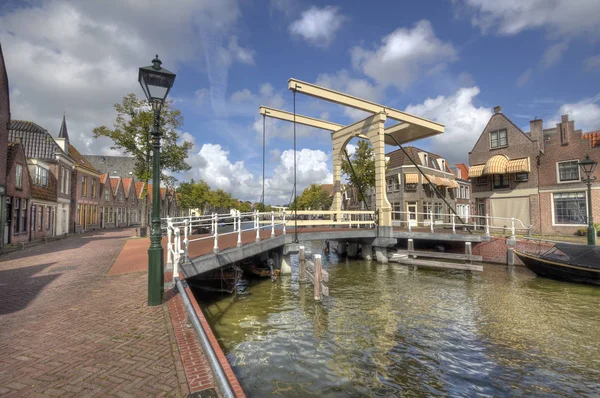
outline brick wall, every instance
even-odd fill
[[[484,262],[507,264],[507,259],[508,247],[506,238],[492,237],[490,241],[477,243],[473,247],[473,254],[482,256]],[[543,242],[519,239],[513,248],[521,251],[533,253],[541,253],[551,248],[553,244]],[[518,259],[515,255],[515,265],[525,265]]]
[[[1,46],[0,47],[0,185],[5,186],[6,184],[7,155],[8,149],[8,129],[10,121],[10,106],[8,80]]]
[[[11,207],[10,221],[8,244],[14,244],[29,241],[30,237],[31,223],[31,203],[29,199],[31,194],[30,187],[30,181],[25,156],[22,149],[19,145],[17,149],[13,149],[14,157],[8,165],[6,176],[6,180],[7,188],[6,195],[11,198],[11,202],[13,206],[18,198],[20,203],[20,208],[22,208],[23,200],[27,200],[27,205],[25,227],[25,232],[21,227],[18,232],[14,233],[14,211]],[[20,189],[16,187],[16,164],[20,164],[22,168],[22,186]],[[20,216],[24,215],[21,209],[21,213]],[[22,218],[20,223],[23,223]]]
[[[98,229],[99,228],[100,216],[100,180],[98,176],[86,172],[80,168],[76,168],[75,172],[72,173],[71,196],[71,213],[69,231],[72,232],[80,232],[85,229],[86,231]],[[80,225],[79,213],[86,205],[89,208],[97,207],[98,211],[98,222],[92,222],[93,218],[90,214],[89,221],[87,225]],[[81,180],[83,176],[87,177],[87,190],[86,195],[83,195],[82,190],[82,182]],[[96,182],[95,186],[96,192],[95,197],[92,197],[91,191],[93,178]]]

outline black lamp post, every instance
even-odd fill
[[[160,113],[165,100],[174,82],[176,75],[161,67],[161,62],[157,55],[152,61],[152,66],[140,67],[138,80],[154,113],[154,125],[152,133],[153,155],[152,181],[153,185],[152,194],[152,208],[150,246],[148,252],[148,306],[161,305],[164,286],[164,279],[163,249],[161,243],[160,212],[160,144],[162,134],[160,127]]]
[[[595,246],[596,242],[596,232],[593,221],[592,203],[592,199],[591,190],[592,181],[596,180],[596,177],[590,177],[599,162],[594,161],[590,159],[588,154],[585,159],[578,163],[581,169],[587,176],[582,178],[586,183],[588,187],[588,196],[587,200],[588,204],[588,245],[592,245]]]

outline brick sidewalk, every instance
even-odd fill
[[[0,395],[20,397],[25,396],[186,396],[189,391],[165,305],[147,308],[147,274],[139,272],[107,277],[108,270],[127,239],[133,235],[133,230],[114,230],[76,236],[0,256]]]

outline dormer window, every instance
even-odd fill
[[[495,132],[490,132],[490,149],[506,147],[507,145],[507,131],[505,128],[504,130],[494,131]]]
[[[424,166],[429,167],[428,155],[429,154],[425,153],[423,155],[423,162]]]

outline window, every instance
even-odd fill
[[[576,224],[583,225],[587,224],[587,212],[585,192],[572,192],[568,193],[553,193],[554,209],[554,220],[555,224]]]
[[[48,184],[48,170],[40,166],[36,166],[35,173],[35,183],[36,185],[40,185],[46,187]]]
[[[23,169],[22,165],[17,163],[16,165],[15,172],[15,187],[18,189],[22,189],[22,184],[23,180],[22,175],[23,177]]]
[[[435,220],[441,220],[443,219],[442,210],[442,204],[440,203],[435,203],[434,206],[434,216]]]
[[[92,178],[91,191],[91,197],[94,198],[96,197],[96,180]]]
[[[123,192],[121,191],[119,191],[119,202],[123,202]]]
[[[21,232],[25,233],[27,230],[27,210],[28,210],[27,206],[28,202],[27,199],[22,199],[21,202],[21,213],[22,211],[21,218]]]
[[[498,130],[500,131],[491,132],[490,135],[490,147],[493,148],[497,148],[506,147],[507,145],[507,130]]]
[[[392,203],[392,210],[393,208],[392,219],[395,220],[401,220],[402,218],[402,214],[400,213],[402,210],[402,204],[399,202],[394,202],[396,203]]]
[[[393,182],[393,190],[395,191],[399,191],[400,189],[400,183],[399,181],[400,177],[398,174],[397,176],[392,178]]]
[[[524,172],[520,173],[516,173],[515,176],[515,181],[518,182],[524,182],[528,181],[528,174],[530,173]]]
[[[425,153],[423,155],[423,162],[424,166],[429,167],[428,155],[429,154]]]
[[[458,198],[464,198],[465,196],[465,188],[462,184],[459,188],[458,194]]]
[[[469,191],[469,187],[467,185],[465,188],[465,194],[463,198],[466,199],[470,199]]]
[[[36,221],[36,207],[37,206],[33,205],[31,207],[31,213],[32,217],[31,222],[31,231],[35,231]]]
[[[488,180],[487,176],[482,176],[477,178],[477,185],[486,185],[488,184]]]
[[[43,206],[39,206],[38,217],[38,230],[41,231],[43,227]]]
[[[559,183],[560,182],[579,181],[579,171],[578,160],[573,161],[557,162],[559,180],[558,178]]]
[[[66,177],[66,170],[64,166],[61,166],[60,173],[61,173],[60,177],[60,192],[62,193],[66,193],[65,179]]]
[[[81,192],[82,196],[86,196],[87,194],[87,178],[84,176],[81,177],[82,190]]]
[[[430,214],[432,211],[432,204],[430,203],[424,203],[423,206],[423,213],[425,213],[423,217],[424,220],[429,220],[430,218]]]
[[[47,231],[50,230],[51,224],[51,210],[53,210],[49,207],[47,207],[46,216],[47,221],[46,222],[46,229]]]
[[[507,177],[506,179],[506,175],[493,175],[493,188],[495,189],[499,189],[508,188],[509,186],[509,181]]]
[[[14,199],[13,210],[14,213],[13,218],[14,216],[13,223],[14,233],[16,234],[20,232],[20,213],[21,215],[20,208],[20,198],[16,198]]]
[[[444,172],[446,170],[446,166],[445,161],[444,159],[441,159],[441,168]]]
[[[65,179],[65,193],[67,193],[67,195],[70,191],[69,180],[70,176],[70,172],[67,168],[66,170]]]
[[[405,183],[405,190],[408,191],[416,191],[417,187],[417,184],[415,183]]]
[[[109,199],[109,189],[107,185],[104,189],[104,198],[107,202]]]
[[[393,188],[393,182],[391,178],[389,178],[386,180],[387,184],[387,192],[391,192]]]

